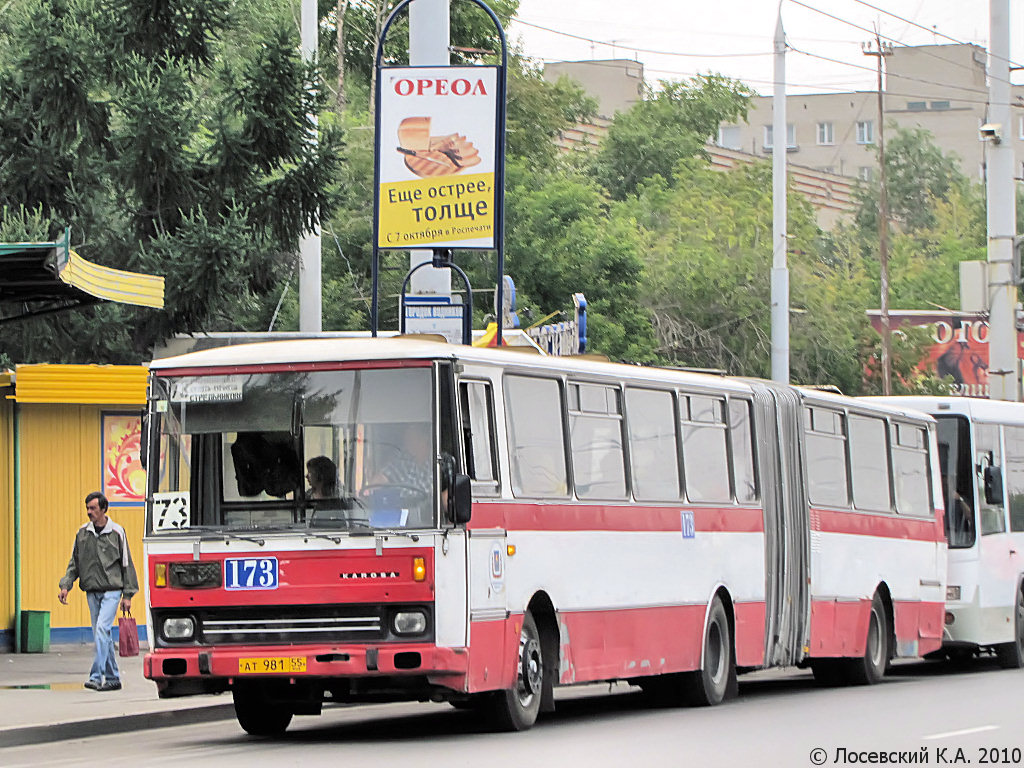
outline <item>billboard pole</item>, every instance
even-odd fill
[[[383,42],[396,17],[415,0],[401,0],[381,28],[376,50],[374,206],[373,221],[371,330],[374,337],[379,331],[380,250],[434,250],[432,262],[410,256],[411,272],[418,271],[419,263],[448,268],[452,249],[497,250],[496,300],[503,301],[504,247],[504,165],[507,46],[500,20],[482,0],[468,0],[488,13],[501,44],[500,65],[439,66],[435,65],[383,66]],[[496,342],[501,343],[502,320],[499,316]]]

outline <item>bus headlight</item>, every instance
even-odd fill
[[[402,611],[395,614],[393,620],[393,628],[396,634],[419,634],[425,632],[427,625],[426,617],[422,611]]]
[[[192,638],[195,630],[195,621],[190,617],[177,617],[165,619],[162,626],[162,633],[165,638],[169,640],[186,640]]]

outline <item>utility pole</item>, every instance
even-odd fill
[[[892,395],[891,330],[889,308],[889,279],[888,248],[889,215],[887,198],[886,167],[884,136],[883,58],[893,53],[892,44],[882,42],[876,29],[874,48],[870,42],[863,44],[864,55],[877,57],[877,98],[878,132],[879,188],[879,249],[880,271],[880,313],[882,336],[881,363],[882,369],[882,393],[886,396]]]
[[[1009,60],[1010,44],[1009,0],[990,0],[990,44],[988,68],[989,88],[988,122],[981,128],[982,138],[986,140],[986,171],[989,296],[989,395],[992,400],[1020,401],[1020,379],[1018,369],[1016,317],[1018,275],[1014,273],[1014,242],[1016,231],[1014,156],[1011,125]]]
[[[774,42],[773,140],[772,145],[773,167],[773,262],[771,274],[771,374],[774,381],[788,385],[790,377],[789,279],[787,263],[787,160],[788,138],[786,112],[785,60],[786,41],[781,16],[780,4]]]
[[[310,231],[302,235],[299,248],[300,253],[299,270],[299,331],[310,333],[320,333],[322,329],[322,291],[321,236],[319,223],[315,223]],[[314,61],[317,55],[318,43],[318,7],[317,0],[301,0],[300,33],[303,58],[307,61]],[[316,114],[308,116],[312,123],[307,141],[316,142]]]

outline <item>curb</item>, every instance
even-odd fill
[[[86,720],[12,728],[0,730],[0,748],[29,745],[44,742],[57,741],[135,731],[212,722],[235,718],[233,703],[194,708],[90,719]]]

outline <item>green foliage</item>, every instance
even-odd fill
[[[892,124],[888,129],[885,147],[885,158],[887,201],[891,219],[903,230],[910,232],[932,226],[934,221],[933,201],[945,201],[956,191],[963,193],[967,190],[967,179],[960,171],[955,156],[946,154],[934,143],[932,134],[922,127],[906,128]],[[857,193],[858,207],[856,221],[859,228],[866,232],[878,229],[879,181],[876,177],[871,183],[861,185]]]
[[[679,159],[704,156],[704,144],[716,135],[720,124],[746,118],[748,101],[753,92],[741,83],[717,74],[701,75],[684,82],[662,81],[660,90],[634,105],[629,111],[617,114],[595,158],[594,173],[614,199],[621,199],[636,192],[642,181],[656,175],[669,176]]]
[[[105,307],[78,313],[34,319],[14,324],[4,338],[5,352],[19,360],[75,359],[84,352],[101,361],[142,361],[166,334],[227,326],[256,314],[263,297],[276,296],[280,280],[288,274],[299,237],[333,201],[341,134],[332,121],[325,120],[314,143],[316,127],[307,116],[324,108],[315,70],[300,59],[296,29],[270,26],[225,48],[217,40],[231,30],[226,0],[108,0],[26,0],[16,6],[0,60],[0,151],[17,162],[0,164],[1,229],[16,229],[31,216],[50,225],[44,239],[52,239],[69,224],[80,255],[107,265],[167,276],[167,309],[163,312]],[[100,318],[106,331],[101,339],[87,343]]]

